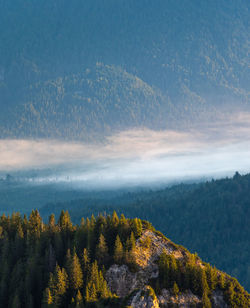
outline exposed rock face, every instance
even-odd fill
[[[151,288],[148,286],[146,286],[142,289],[144,290],[139,290],[132,298],[131,303],[130,301],[130,306],[134,308],[159,308],[159,302],[156,296],[150,292]]]
[[[189,290],[174,296],[171,291],[164,289],[161,290],[161,295],[156,296],[152,288],[148,285],[150,279],[157,278],[159,274],[159,269],[157,263],[158,258],[164,251],[168,254],[173,255],[177,260],[185,259],[186,251],[183,249],[175,246],[172,242],[149,230],[146,230],[136,242],[135,257],[136,263],[138,267],[138,271],[134,273],[131,273],[127,265],[113,265],[106,271],[106,280],[111,291],[121,298],[130,295],[130,299],[128,301],[128,306],[139,308],[150,308],[169,307],[173,305],[182,308],[201,307],[202,303],[201,298],[195,295]],[[228,308],[228,306],[224,300],[222,291],[217,290],[212,293],[211,300],[214,308]],[[201,262],[197,261],[196,265],[203,267]]]
[[[137,273],[131,273],[126,265],[119,266],[115,264],[110,267],[106,274],[106,279],[109,287],[111,291],[115,293],[120,297],[124,297],[129,294],[134,290],[138,288],[143,287],[143,283],[141,284],[139,280],[137,278]]]
[[[212,295],[211,299],[212,299],[213,308],[228,308],[229,306],[225,303],[223,295],[223,292],[221,290],[217,290],[213,292]]]
[[[178,307],[185,308],[194,307],[198,306],[201,302],[201,299],[192,293],[191,291],[179,294],[178,296],[173,296],[168,290],[164,289],[163,288],[161,295],[158,297],[161,307],[169,307],[170,304],[174,304]]]
[[[136,260],[137,264],[141,269],[150,268],[164,251],[168,254],[172,254],[176,259],[181,259],[185,256],[185,252],[175,248],[173,244],[168,240],[164,239],[160,236],[149,230],[145,230],[136,243]],[[149,239],[150,243],[149,247],[144,246],[146,241]]]
[[[133,291],[137,289],[142,289],[148,283],[149,279],[157,278],[159,274],[158,266],[156,262],[164,250],[169,254],[173,254],[177,259],[183,258],[186,252],[179,250],[178,251],[168,239],[164,239],[160,236],[149,230],[145,230],[136,243],[136,247],[135,252],[136,262],[139,269],[136,273],[131,273],[126,265],[119,266],[117,265],[112,265],[108,270],[106,274],[106,279],[109,287],[111,291],[117,294],[118,296],[123,297],[130,294]],[[148,239],[150,241],[150,245],[146,246],[145,243]]]

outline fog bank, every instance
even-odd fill
[[[93,185],[130,185],[143,183],[162,182],[202,177],[215,177],[231,175],[236,171],[245,172],[250,172],[250,114],[237,114],[223,122],[204,125],[200,128],[194,127],[187,131],[154,131],[146,129],[138,129],[121,132],[109,137],[101,144],[87,144],[76,142],[65,142],[57,140],[0,140],[0,169],[3,173],[17,170],[42,169],[51,168],[51,174],[36,179],[37,182],[56,181],[66,181],[82,183]]]

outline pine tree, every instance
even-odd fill
[[[108,287],[106,280],[104,280],[101,291],[100,297],[103,299],[105,299],[111,297],[112,295]]]
[[[77,252],[74,252],[72,257],[69,260],[67,266],[67,268],[69,279],[70,288],[74,290],[79,290],[83,285],[83,275],[79,259],[76,253]]]
[[[86,248],[84,248],[82,257],[82,261],[83,273],[85,277],[87,277],[90,269],[90,261],[88,251]]]
[[[208,263],[206,266],[206,271],[207,279],[210,289],[213,290],[216,288],[217,280],[217,272],[215,267],[211,267]]]
[[[42,230],[42,220],[40,215],[38,211],[39,210],[32,210],[32,211],[29,218],[28,227],[28,231],[31,238],[31,239],[35,239],[39,238]]]
[[[173,294],[176,296],[178,296],[179,292],[179,288],[176,282],[174,282],[173,287],[172,291],[173,289]]]
[[[54,228],[55,226],[55,215],[53,214],[52,213],[49,217],[49,226],[50,228]]]
[[[209,298],[206,291],[204,293],[203,291],[202,300],[202,307],[205,308],[212,308],[212,306]]]
[[[108,253],[108,248],[106,242],[106,241],[103,235],[101,234],[99,238],[99,242],[96,249],[96,259],[97,259],[99,264],[103,264],[107,262],[109,256]]]
[[[180,282],[178,278],[178,268],[176,260],[174,256],[170,255],[171,256],[167,256],[169,260],[169,268],[170,284],[171,284],[176,281],[178,282],[176,283],[180,283]]]
[[[142,233],[142,224],[140,219],[136,218],[134,219],[132,219],[131,226],[132,229],[136,238],[140,237]]]
[[[82,295],[79,289],[76,296],[76,301],[75,299],[76,304],[75,307],[78,308],[82,306],[82,304],[83,300]]]
[[[86,293],[85,298],[86,302],[93,302],[97,301],[97,296],[96,287],[94,283],[89,282],[86,287]]]
[[[56,303],[60,303],[66,293],[68,286],[68,276],[64,268],[60,269],[60,268],[57,264],[56,269],[56,271],[54,279],[55,287],[55,301]]]
[[[116,212],[117,211],[113,211],[112,218],[112,223],[113,227],[117,228],[116,227],[118,226],[119,222],[119,218]]]
[[[227,302],[229,303],[230,307],[234,307],[234,302],[235,292],[233,283],[230,281],[227,286],[226,294]]]
[[[208,285],[207,278],[206,274],[204,269],[201,269],[201,294],[207,293],[205,294],[210,294],[210,290]]]
[[[58,224],[62,230],[72,230],[72,224],[70,216],[67,210],[65,213],[64,210],[62,210],[59,218]]]
[[[43,299],[43,305],[42,307],[44,308],[48,308],[52,306],[53,302],[53,298],[51,292],[49,288],[46,288],[44,292]]]
[[[114,262],[117,264],[122,264],[123,258],[123,246],[120,240],[120,238],[118,234],[115,242],[114,255]]]
[[[88,279],[87,279],[91,284],[95,284],[96,291],[100,290],[99,289],[99,283],[100,285],[99,278],[99,273],[97,261],[95,261],[91,264],[91,268]]]
[[[120,239],[124,242],[128,236],[129,234],[129,224],[127,220],[124,215],[125,214],[121,214],[121,216],[119,222],[118,229],[118,233],[120,237]]]
[[[225,283],[226,285],[225,280],[225,275],[222,273],[220,273],[218,280],[218,285],[223,291],[225,288]]]
[[[160,255],[159,262],[159,274],[160,284],[162,287],[163,288],[169,288],[171,287],[170,276],[170,259],[166,252],[165,251]]]
[[[135,235],[134,237],[134,232],[132,231],[130,236],[129,243],[128,248],[127,246],[128,250],[132,250],[131,251],[135,250],[136,246]]]
[[[124,255],[125,263],[129,265],[131,270],[133,270],[133,271],[137,269],[136,260],[135,253],[136,255],[136,244],[134,234],[132,231],[130,237],[126,242],[126,247]]]
[[[96,222],[96,221],[95,217],[92,213],[90,221],[90,227],[93,232]]]

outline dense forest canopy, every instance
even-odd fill
[[[112,215],[87,218],[82,218],[80,225],[72,224],[69,213],[62,211],[57,223],[54,215],[50,215],[48,224],[43,223],[40,213],[36,210],[31,212],[29,218],[21,216],[17,213],[13,213],[11,217],[1,216],[0,221],[0,258],[1,262],[0,275],[0,298],[2,307],[123,307],[125,304],[124,300],[118,298],[116,294],[112,293],[105,278],[105,273],[112,264],[127,264],[131,272],[137,272],[138,266],[136,249],[138,242],[146,249],[152,245],[150,238],[146,237],[143,242],[140,237],[145,230],[156,232],[164,240],[164,236],[154,230],[150,223],[136,219],[126,219],[124,215],[119,218],[115,211]],[[205,263],[182,247],[170,242],[172,251],[180,251],[183,257],[177,260],[175,255],[166,251],[161,254],[158,261],[159,275],[150,281],[152,292],[158,294],[162,288],[171,289],[175,297],[180,292],[190,290],[202,299],[201,307],[211,307],[210,297],[213,291],[217,289],[222,290],[226,301],[231,307],[246,307],[249,303],[249,296],[236,280]]]
[[[87,197],[81,200],[73,200],[69,202],[59,203],[51,203],[40,209],[42,215],[46,216],[52,210],[57,216],[63,208],[69,210],[73,221],[79,222],[79,214],[83,216],[88,216],[92,213],[112,213],[113,209],[120,213],[124,213],[129,217],[139,217],[150,221],[162,232],[168,235],[171,239],[184,245],[193,252],[197,251],[202,258],[222,269],[234,276],[249,290],[250,288],[250,266],[249,262],[250,258],[249,241],[250,227],[249,223],[250,219],[250,197],[249,193],[250,185],[250,175],[241,176],[238,172],[233,178],[228,178],[197,184],[183,184],[156,191],[144,191],[133,193],[124,193],[119,196],[111,195],[110,199],[105,199],[104,195],[91,198]]]

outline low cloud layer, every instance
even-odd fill
[[[109,137],[101,144],[92,144],[72,143],[53,140],[0,140],[0,170],[4,172],[36,168],[40,169],[51,168],[57,168],[57,173],[48,175],[36,181],[70,181],[92,185],[124,185],[179,180],[202,177],[213,177],[230,175],[237,170],[241,172],[250,172],[250,114],[237,114],[223,122],[204,125],[200,127],[194,127],[187,132],[179,131],[153,131],[145,129],[125,131]]]

